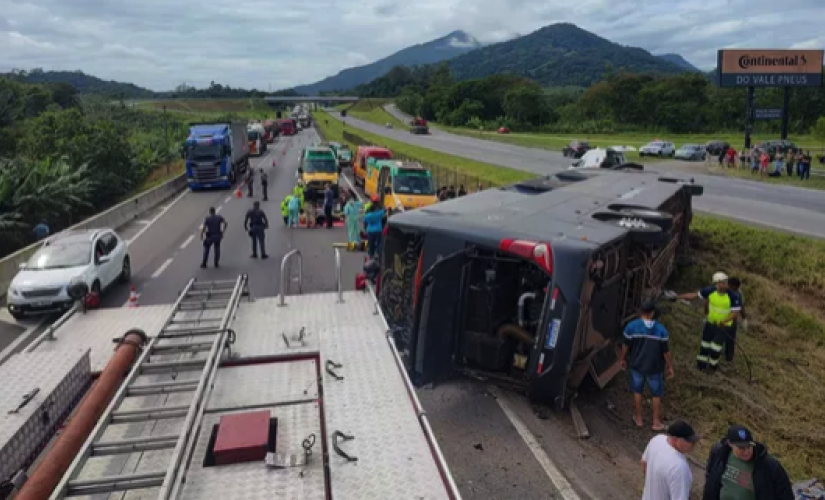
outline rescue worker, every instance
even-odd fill
[[[284,221],[284,225],[288,226],[289,212],[288,208],[292,195],[290,194],[283,199],[281,203],[281,213]]]
[[[348,197],[348,198],[344,207],[344,213],[348,236],[349,243],[360,243],[361,240],[359,228],[360,202],[352,195]]]
[[[317,222],[316,208],[317,198],[317,192],[312,188],[306,187],[303,192],[303,208],[307,223],[307,227],[314,227]]]
[[[334,192],[331,186],[331,183],[327,183],[326,188],[324,194],[324,203],[323,208],[324,212],[325,224],[326,228],[329,229],[333,227],[333,214],[334,196]]]
[[[254,189],[254,170],[250,168],[247,175],[246,182],[248,190],[248,197],[253,197]]]
[[[371,260],[375,258],[380,254],[381,241],[383,234],[383,226],[384,210],[377,202],[370,206],[370,211],[365,214],[364,221],[366,228],[368,243],[368,254]]]
[[[260,177],[261,185],[262,189],[263,201],[268,201],[268,176],[262,167],[260,170]]]
[[[718,368],[718,364],[727,339],[732,336],[730,332],[741,310],[741,302],[740,295],[728,289],[728,276],[722,272],[717,272],[712,277],[714,285],[706,287],[697,292],[692,292],[678,295],[677,298],[687,300],[698,298],[708,301],[708,312],[706,321],[703,328],[700,349],[697,359],[697,368],[702,371],[709,370],[713,372]]]
[[[211,247],[214,247],[214,267],[219,269],[220,253],[220,244],[224,233],[228,225],[225,219],[216,213],[216,209],[210,206],[209,215],[205,219],[201,229],[201,238],[204,246],[201,268],[206,268]]]
[[[300,219],[300,212],[301,202],[300,198],[294,195],[290,195],[288,198],[288,218],[287,227],[299,227]]]
[[[250,236],[252,241],[252,253],[251,258],[258,258],[258,246],[260,249],[261,259],[269,259],[265,247],[265,232],[269,227],[268,219],[264,211],[260,210],[260,202],[255,201],[252,209],[247,212],[245,218],[244,227]]]

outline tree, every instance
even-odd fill
[[[514,119],[518,123],[540,123],[543,114],[545,110],[544,94],[540,87],[529,85],[520,85],[507,91],[504,98],[503,107],[507,116]]]
[[[825,116],[818,118],[816,124],[810,133],[820,142],[820,149],[825,149]]]

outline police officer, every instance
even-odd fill
[[[262,167],[260,170],[260,177],[262,189],[263,201],[268,201],[268,176]]]
[[[269,224],[267,216],[260,208],[260,202],[256,201],[253,204],[253,208],[248,211],[245,218],[244,227],[252,239],[252,258],[258,258],[258,248],[259,246],[262,259],[268,259],[265,248],[265,230],[269,228]]]
[[[248,197],[253,197],[254,191],[254,181],[255,173],[254,169],[250,168],[247,175],[246,182],[248,190]]]
[[[714,285],[703,288],[699,291],[678,295],[679,299],[690,300],[698,297],[708,301],[708,312],[706,321],[703,328],[699,354],[697,356],[697,368],[703,371],[707,370],[715,371],[728,338],[733,338],[732,328],[741,311],[741,296],[728,288],[728,276],[722,272],[718,272],[713,275]]]
[[[228,224],[224,218],[216,213],[216,209],[210,206],[209,215],[205,219],[201,229],[201,238],[204,246],[201,268],[206,268],[210,250],[214,245],[214,267],[219,269],[220,253],[220,246],[223,235],[225,232]]]

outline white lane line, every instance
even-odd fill
[[[156,216],[147,224],[131,238],[127,240],[127,244],[131,244],[135,241],[145,232],[157,221],[166,214],[167,211],[172,208],[175,204],[186,196],[191,191],[187,188],[176,198],[170,203]]]
[[[222,210],[223,206],[223,205],[220,206],[216,208],[216,213],[218,213]]]
[[[195,236],[196,235],[192,234],[183,242],[179,248],[182,250],[184,249],[191,243]]]
[[[579,500],[581,499],[564,476],[554,464],[541,445],[532,433],[522,421],[511,407],[504,394],[499,392],[495,388],[491,388],[490,392],[494,395],[501,408],[514,427],[527,445],[541,466],[564,500]]]
[[[229,203],[227,202],[231,201],[232,197],[231,195],[225,198],[224,203]]]
[[[173,262],[173,258],[168,258],[151,276],[152,279],[155,279],[159,277],[169,266]]]
[[[138,223],[136,224],[147,225],[151,223],[151,221],[149,220],[138,220],[134,222]]]
[[[349,186],[350,190],[354,192],[359,201],[362,201],[362,198],[358,191],[348,178],[346,175],[342,174],[341,176],[347,184]]]

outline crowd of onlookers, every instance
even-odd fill
[[[760,177],[781,177],[785,174],[789,177],[796,177],[801,180],[810,180],[811,167],[813,160],[810,151],[796,150],[776,151],[772,152],[755,146],[748,150],[744,148],[737,152],[732,146],[725,149],[718,157],[719,166],[725,166],[729,168],[750,169],[752,174],[759,173]],[[711,155],[706,157],[710,161]]]

